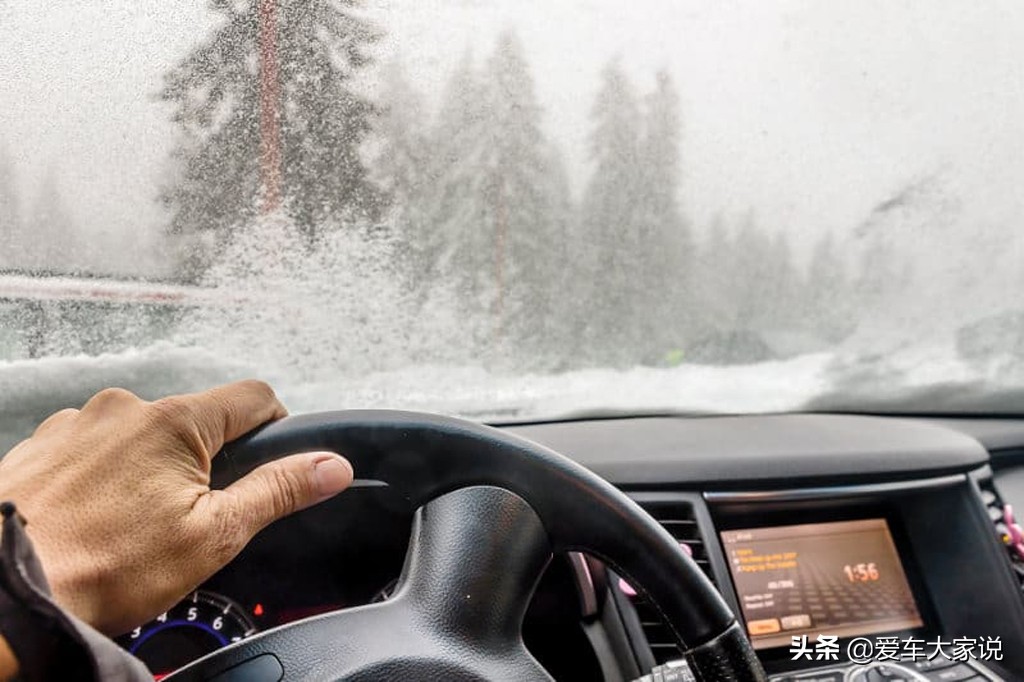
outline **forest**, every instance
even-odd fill
[[[839,236],[824,235],[804,258],[794,252],[786,226],[771,227],[739,205],[709,225],[693,225],[682,202],[687,128],[678,84],[666,70],[652,75],[654,88],[640,91],[615,57],[605,63],[590,107],[587,178],[570,178],[560,141],[549,136],[526,50],[510,27],[480,59],[467,50],[440,93],[424,93],[397,60],[376,60],[373,47],[386,34],[355,11],[358,0],[281,3],[275,10],[272,41],[267,38],[266,2],[210,1],[224,21],[168,72],[156,99],[171,109],[178,136],[168,181],[152,199],[165,207],[169,222],[159,227],[175,281],[223,287],[272,269],[294,273],[306,263],[332,263],[335,269],[320,275],[352,325],[369,318],[385,299],[411,317],[437,315],[486,363],[500,360],[547,371],[582,367],[756,362],[834,347],[857,327],[856,313],[892,292],[900,277],[880,278],[871,270],[880,263],[900,269],[877,251],[851,260]],[[77,228],[53,173],[30,201],[16,195],[16,169],[0,145],[0,231],[7,246],[0,255],[0,269],[56,273],[89,272],[89,247],[76,241]],[[369,272],[373,282],[345,283],[352,272]],[[282,243],[263,233],[274,217]],[[435,314],[442,301],[449,317]],[[295,254],[282,259],[283,244]]]

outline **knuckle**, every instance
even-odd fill
[[[276,395],[273,389],[267,382],[261,380],[251,379],[241,382],[241,386],[246,390],[268,401],[276,399]]]
[[[223,429],[227,430],[232,425],[240,422],[244,415],[242,407],[235,401],[224,399],[216,400],[216,411],[220,413],[220,418],[219,422]]]
[[[188,403],[180,398],[171,397],[160,399],[151,404],[151,408],[157,421],[163,424],[179,430],[191,429],[195,421],[194,411]]]
[[[187,400],[175,397],[171,397],[156,401],[150,405],[152,425],[158,433],[162,432],[182,443],[197,459],[198,463],[205,469],[209,467],[209,455],[202,430],[202,426],[194,408]]]
[[[67,408],[59,411],[53,414],[42,422],[36,429],[35,434],[39,434],[53,427],[64,424],[73,419],[79,414],[79,409]]]
[[[96,394],[87,402],[86,407],[97,407],[110,405],[127,404],[138,402],[140,399],[133,393],[124,388],[114,387],[101,390]]]
[[[279,401],[274,390],[267,382],[260,380],[250,379],[241,381],[237,385],[238,390],[235,396],[249,396],[249,400],[254,400],[259,403],[265,405],[273,405]]]

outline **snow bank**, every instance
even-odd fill
[[[779,361],[729,366],[682,365],[674,368],[635,367],[629,370],[591,369],[557,373],[504,373],[470,365],[417,364],[360,374],[328,373],[311,378],[282,366],[245,362],[241,356],[164,342],[124,353],[95,356],[56,357],[28,361],[0,362],[0,452],[30,434],[35,425],[49,413],[65,407],[78,407],[95,392],[107,386],[121,386],[149,399],[169,394],[194,391],[235,379],[254,377],[270,380],[293,413],[336,409],[387,408],[432,411],[484,421],[520,420],[578,415],[590,412],[658,412],[741,413],[848,409],[889,411],[1020,410],[1024,403],[1024,369],[1013,357],[994,358],[987,367],[959,360],[952,343],[908,346],[883,356],[814,354]]]
[[[36,424],[48,414],[67,407],[79,407],[94,393],[106,387],[115,386],[126,388],[148,399],[172,393],[187,392],[225,381],[236,376],[246,376],[250,370],[198,349],[180,348],[168,343],[160,343],[145,349],[109,355],[58,357],[6,362],[0,361],[0,452],[4,452],[16,441],[29,435]]]
[[[199,390],[222,382],[250,376],[269,379],[292,412],[355,408],[391,408],[433,411],[482,420],[521,419],[552,416],[596,410],[648,411],[753,412],[797,409],[812,396],[821,394],[830,356],[818,355],[756,365],[724,367],[688,366],[661,369],[640,367],[625,371],[594,369],[555,374],[501,374],[470,366],[413,366],[357,376],[334,375],[310,379],[289,376],[279,368],[253,366],[203,349],[163,343],[145,349],[95,357],[57,357],[31,361],[0,362],[0,451],[27,435],[44,416],[63,407],[79,407],[92,393],[108,386],[121,386],[149,399],[168,394]]]

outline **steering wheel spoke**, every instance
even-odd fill
[[[450,493],[424,506],[417,512],[405,566],[394,599],[408,603],[410,608],[446,635],[488,650],[501,650],[518,640],[524,615],[537,583],[551,556],[550,542],[541,521],[525,501],[511,493],[494,487],[472,487]]]
[[[244,679],[247,665],[275,670],[271,655],[288,677],[374,681],[413,679],[550,681],[550,676],[525,649],[520,636],[523,617],[538,581],[552,554],[546,532],[535,512],[518,496],[494,487],[470,487],[447,494],[417,510],[403,572],[394,595],[385,603],[345,610],[272,630],[240,643],[234,656],[226,649],[178,672],[170,680],[204,680],[234,670]]]

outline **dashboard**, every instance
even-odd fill
[[[991,680],[1024,678],[1024,535],[1013,519],[1013,501],[1024,503],[1024,420],[917,419],[847,415],[799,414],[792,415],[696,418],[657,417],[508,425],[503,427],[575,459],[625,491],[668,530],[710,578],[741,621],[772,680],[779,682],[906,680]],[[187,662],[260,631],[325,612],[387,599],[401,570],[415,510],[386,486],[367,481],[333,500],[279,522],[261,533],[234,562],[165,614],[117,640],[147,663],[157,679]],[[591,557],[569,553],[555,558],[538,586],[522,630],[528,648],[556,679],[663,682],[693,679],[678,644],[640,590]]]

